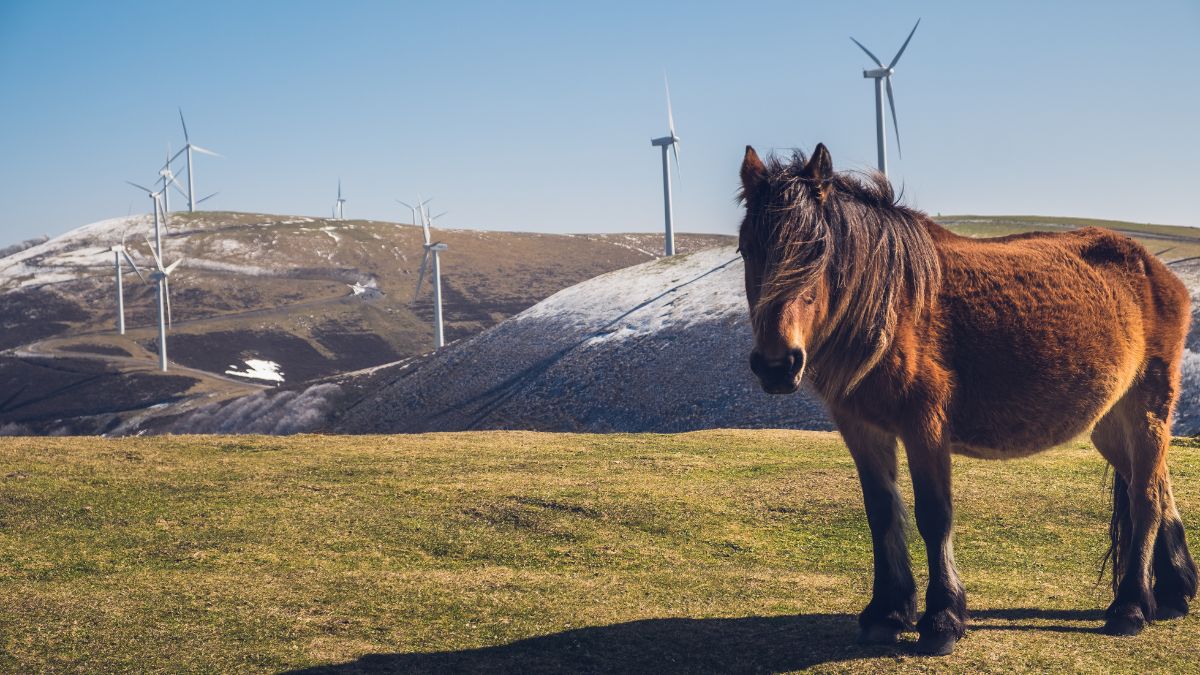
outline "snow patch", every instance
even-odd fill
[[[246,370],[238,372],[236,365],[231,364],[225,374],[254,379],[284,383],[284,378],[278,363],[272,361],[260,359],[245,359]]]

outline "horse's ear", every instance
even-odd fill
[[[802,175],[805,179],[820,182],[828,181],[833,175],[832,161],[829,153],[826,147],[822,143],[818,143],[811,157],[803,168]]]
[[[765,166],[752,146],[747,145],[740,172],[744,197],[753,194],[765,179],[767,174]]]

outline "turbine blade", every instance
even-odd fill
[[[147,281],[145,277],[127,251],[122,251],[122,255],[142,281],[145,282]]]
[[[183,130],[185,137],[185,145],[190,143],[189,139],[188,132],[184,118],[181,107],[179,109],[179,114]]]
[[[898,155],[902,158],[902,154],[899,130],[898,129],[898,122],[895,109],[893,93],[890,76],[885,78],[887,96],[895,132]]]
[[[432,217],[430,220],[435,220],[444,216],[448,214],[448,211],[444,211],[446,212],[442,212],[437,215]]]
[[[164,269],[162,273],[169,275],[185,260],[181,257]]]
[[[425,245],[430,245],[431,243],[430,222],[427,214],[423,214],[422,221],[423,232],[424,240]]]
[[[672,151],[674,155],[676,167],[676,177],[678,181],[681,175],[679,163],[679,159],[678,142],[675,142],[671,144],[672,146]]]
[[[205,201],[219,194],[219,192],[214,192],[207,196],[206,196],[195,202],[197,204],[203,203]]]
[[[192,144],[190,146],[193,151],[212,156],[224,158],[224,156],[216,152]]]
[[[154,191],[141,185],[132,182],[127,180],[126,183],[138,189],[146,192],[150,194],[154,194]]]
[[[883,65],[879,59],[863,45],[852,37],[849,38],[864,51],[881,69]]]
[[[338,191],[337,193],[338,197],[338,201],[342,201],[342,195],[341,182],[339,177],[338,184]]]
[[[186,144],[183,148],[168,159],[167,163],[165,164],[163,168],[168,169],[170,168],[170,164],[186,152],[187,147]],[[196,146],[192,146],[194,150]]]
[[[167,321],[167,327],[172,328],[172,317],[170,297],[169,286],[169,277],[162,278],[164,297],[166,307]]]
[[[425,248],[419,271],[418,281],[414,293],[414,302],[419,296],[419,292],[424,278],[428,260],[430,253],[429,249]]]
[[[673,117],[673,112],[669,88],[669,84],[666,74],[664,70],[664,83],[666,95],[668,118],[668,123],[670,134],[673,138],[675,135],[675,125]]]
[[[147,236],[143,235],[144,240],[151,253],[151,255],[156,264],[156,268],[161,272],[163,268],[161,260],[158,256],[153,245]]]
[[[889,69],[895,66],[904,52],[920,23],[920,19],[919,18],[912,30],[896,55],[888,66]]]
[[[409,204],[398,199],[394,200],[400,204],[408,208],[415,210],[415,209],[416,208]]]
[[[186,192],[178,181],[172,176],[171,183],[172,185],[185,200],[188,196]]]

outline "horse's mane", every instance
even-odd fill
[[[838,396],[850,393],[877,364],[893,340],[901,305],[906,305],[912,317],[921,317],[939,288],[941,271],[932,237],[919,212],[900,205],[889,182],[882,174],[833,173],[818,184],[804,170],[809,159],[797,150],[787,162],[775,157],[768,158],[763,186],[750,196],[744,187],[742,197],[763,200],[747,219],[740,237],[744,254],[758,256],[764,271],[757,307],[751,309],[754,322],[769,320],[769,313],[755,310],[772,307],[810,289],[823,278],[828,294],[826,316],[807,338],[810,372],[819,389]]]

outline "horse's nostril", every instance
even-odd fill
[[[750,367],[752,372],[756,375],[760,376],[764,375],[768,368],[764,357],[757,351],[752,351],[750,358]]]
[[[791,351],[788,356],[787,364],[789,374],[793,376],[793,377],[803,370],[805,363],[805,355],[803,351],[797,349]]]

